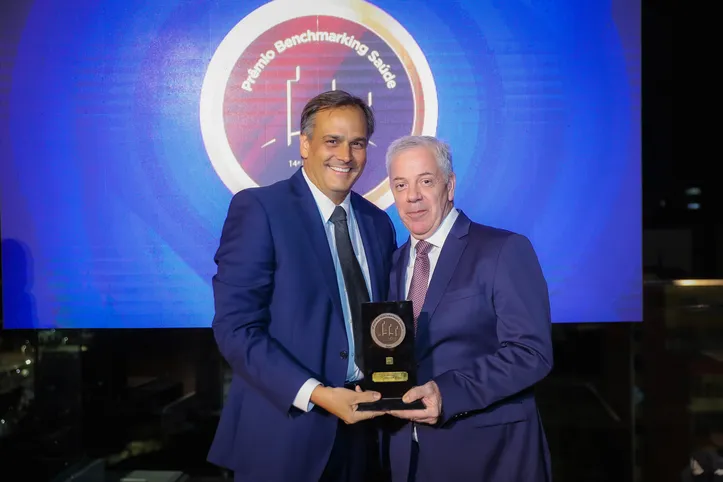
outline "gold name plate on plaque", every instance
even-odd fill
[[[377,383],[396,382],[403,382],[408,381],[409,377],[408,372],[403,372],[376,372],[372,374],[372,378],[373,382]]]

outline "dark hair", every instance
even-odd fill
[[[375,120],[374,115],[370,107],[360,98],[340,90],[323,92],[311,99],[305,106],[301,114],[300,129],[301,134],[311,138],[313,131],[315,117],[317,113],[324,110],[345,107],[358,107],[364,115],[366,120],[367,133],[366,133],[368,140],[375,131]]]

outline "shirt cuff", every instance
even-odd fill
[[[322,383],[312,377],[305,382],[299,390],[293,402],[293,405],[300,410],[307,412],[311,410],[314,406],[314,404],[310,402],[311,395],[313,390]]]

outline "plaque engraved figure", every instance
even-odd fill
[[[375,318],[371,325],[371,334],[372,338],[377,345],[383,348],[394,348],[403,342],[406,334],[406,328],[402,319],[398,316],[392,313],[385,313]]]

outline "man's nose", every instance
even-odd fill
[[[415,186],[414,185],[410,185],[410,186],[407,190],[407,194],[408,202],[416,202],[420,200],[421,198],[419,189]]]
[[[347,163],[352,160],[352,155],[351,146],[348,144],[342,144],[337,151],[336,156],[340,161]]]

